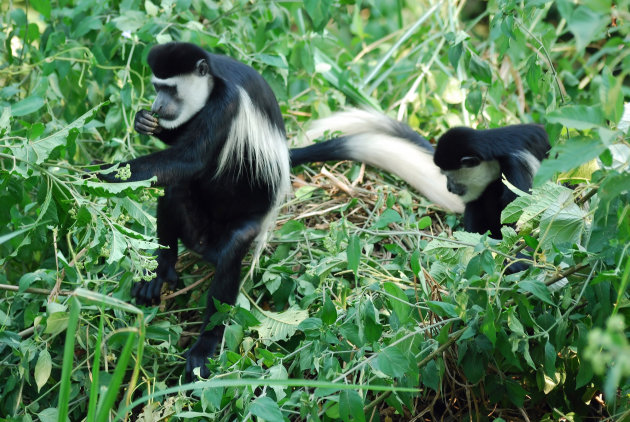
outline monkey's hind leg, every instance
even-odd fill
[[[186,353],[187,360],[185,372],[188,379],[192,379],[193,369],[199,367],[201,377],[207,378],[210,374],[206,366],[208,358],[214,354],[216,347],[222,340],[224,326],[220,324],[214,327],[207,327],[211,317],[216,312],[215,299],[221,303],[233,305],[236,301],[240,285],[240,276],[242,261],[253,241],[259,233],[261,228],[260,221],[246,221],[231,232],[229,238],[220,248],[216,257],[216,272],[207,296],[207,306],[199,338]]]

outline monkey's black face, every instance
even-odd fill
[[[175,121],[180,114],[182,109],[182,101],[177,94],[177,86],[171,86],[155,82],[154,84],[157,94],[152,106],[151,111],[158,115],[159,119],[169,121]]]

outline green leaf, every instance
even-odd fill
[[[568,28],[574,35],[576,39],[576,46],[578,51],[582,51],[587,47],[590,42],[601,38],[602,34],[605,30],[608,21],[607,14],[597,13],[585,6],[578,6],[567,20]]]
[[[380,352],[376,360],[376,368],[387,375],[396,378],[402,378],[408,370],[410,365],[409,358],[407,357],[395,347],[387,347]]]
[[[324,324],[329,325],[334,324],[337,318],[337,314],[335,306],[330,298],[330,294],[326,294],[323,305],[321,313],[321,319]]]
[[[71,123],[62,129],[56,132],[38,140],[30,142],[26,142],[21,148],[17,148],[14,153],[17,158],[29,162],[33,162],[36,164],[40,164],[46,160],[52,151],[61,145],[65,145],[68,137],[71,136],[71,132],[78,131],[84,127],[87,122],[93,119],[96,113],[106,103],[103,103],[93,108]],[[12,114],[16,115],[14,110]]]
[[[346,254],[348,262],[348,269],[352,270],[356,278],[358,274],[358,268],[360,263],[361,251],[361,247],[360,238],[356,235],[351,235],[348,241],[348,245],[347,247]]]
[[[543,77],[543,73],[541,68],[537,61],[537,54],[532,54],[526,65],[527,68],[526,79],[529,87],[534,94],[538,94],[541,86],[541,81]]]
[[[390,223],[398,223],[402,221],[402,218],[399,213],[392,209],[388,207],[375,222],[374,227],[379,229],[387,227]]]
[[[35,96],[30,96],[16,103],[11,105],[11,114],[15,117],[21,117],[33,113],[37,111],[43,107],[45,103],[41,97]]]
[[[473,53],[469,65],[469,70],[474,78],[485,83],[490,84],[492,81],[492,72],[488,63],[483,60],[479,57]]]
[[[284,418],[281,411],[276,402],[269,397],[265,396],[258,398],[252,402],[249,408],[249,412],[255,416],[270,422],[283,422]]]
[[[40,422],[57,422],[61,420],[67,420],[67,418],[60,418],[59,416],[59,412],[57,408],[48,408],[36,414],[39,418]]]
[[[49,19],[50,18],[52,7],[51,9],[51,4],[50,0],[31,0],[30,5],[38,12],[42,14],[45,19]]]
[[[366,420],[363,408],[364,406],[364,402],[357,392],[352,390],[342,390],[339,395],[339,413],[342,419],[346,422],[352,420],[358,422],[363,422]]]
[[[488,338],[494,347],[496,341],[496,332],[495,321],[494,304],[489,302],[486,308],[486,312],[480,327],[480,332],[484,334]]]
[[[52,367],[52,362],[50,354],[46,348],[40,352],[34,371],[34,378],[39,392],[49,379],[51,373]]]
[[[536,297],[546,303],[555,307],[555,303],[552,301],[550,292],[545,284],[538,280],[530,279],[519,281],[518,286],[519,290],[531,293]]]
[[[330,8],[332,5],[332,0],[304,0],[304,7],[307,12],[313,23],[314,29],[317,31],[321,30],[325,26],[328,21],[330,17]]]
[[[521,385],[516,382],[509,380],[505,380],[506,386],[507,395],[510,401],[518,408],[523,408],[524,400],[527,394],[527,391],[521,387]]]
[[[308,311],[296,308],[291,308],[283,312],[279,313],[257,309],[253,312],[257,319],[261,322],[259,326],[253,327],[258,333],[262,342],[268,344],[275,341],[286,340],[290,338],[297,330],[301,322],[308,318]]]
[[[573,128],[583,130],[604,126],[605,122],[602,111],[600,107],[580,105],[573,105],[571,106],[566,106],[551,112],[547,115],[547,120],[552,123],[557,123],[569,128]],[[554,156],[550,153],[550,157]]]
[[[68,325],[68,319],[69,317],[67,312],[57,312],[52,314],[47,318],[46,323],[46,328],[44,333],[48,334],[55,335],[65,330]]]
[[[137,190],[151,186],[151,181],[157,180],[154,176],[152,179],[140,181],[130,182],[111,183],[103,182],[97,182],[89,180],[82,181],[78,181],[74,184],[85,186],[89,192],[101,197],[110,197],[116,195],[126,195]]]
[[[545,372],[552,375],[557,371],[555,367],[557,354],[555,349],[553,345],[548,341],[545,344],[544,353],[545,351],[545,358],[544,362]]]
[[[396,315],[401,324],[405,324],[409,319],[411,315],[412,309],[408,302],[408,298],[401,288],[393,282],[386,282],[383,286],[383,290],[393,297],[388,297],[389,302],[392,309]]]
[[[582,164],[592,160],[600,155],[607,147],[597,139],[584,137],[576,137],[570,139],[564,144],[554,146],[549,154],[550,158],[543,160],[539,169],[534,179],[534,186],[539,186],[543,182],[551,179],[556,172],[564,172],[578,167]]]
[[[588,384],[592,380],[594,375],[593,368],[590,362],[581,360],[579,366],[578,373],[576,377],[576,390]]]
[[[448,49],[448,58],[451,65],[456,71],[458,67],[460,59],[464,50],[463,42],[459,42]]]
[[[442,374],[440,368],[435,360],[431,360],[424,366],[420,370],[421,380],[422,384],[432,389],[438,393],[440,385]]]
[[[558,197],[556,202],[552,204],[545,210],[540,219],[540,231],[539,244],[546,250],[550,250],[555,245],[566,243],[580,243],[581,237],[585,233],[587,213],[573,202],[571,194],[565,191],[560,197]]]
[[[440,316],[447,317],[454,317],[452,318],[458,317],[457,311],[457,307],[453,304],[443,302],[439,301],[430,301],[426,304],[431,310]]]

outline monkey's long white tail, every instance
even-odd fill
[[[405,124],[394,120],[379,112],[359,109],[351,109],[314,121],[305,135],[310,141],[319,138],[326,134],[341,135],[328,141],[315,144],[303,148],[291,149],[291,166],[309,162],[340,160],[351,160],[365,163],[392,173],[404,180],[431,201],[450,211],[463,213],[465,205],[458,196],[448,192],[446,178],[433,161],[433,147],[429,142]]]

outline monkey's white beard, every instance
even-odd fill
[[[478,166],[463,168],[455,170],[446,170],[442,172],[449,177],[454,182],[465,186],[466,190],[465,194],[459,197],[466,203],[471,202],[479,198],[489,184],[496,180],[501,176],[499,161],[494,160],[490,161],[482,161]]]
[[[177,76],[165,79],[161,79],[154,76],[151,82],[175,87],[177,91],[177,97],[182,100],[182,107],[175,119],[171,119],[159,118],[159,123],[163,128],[170,129],[176,128],[184,124],[200,111],[205,105],[212,91],[214,85],[212,76],[208,75],[204,76],[190,74]]]

